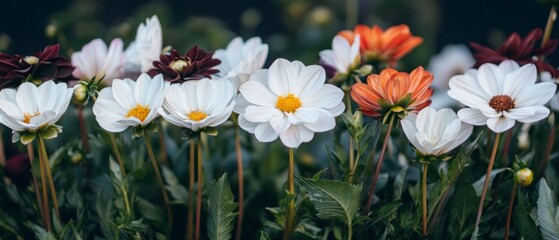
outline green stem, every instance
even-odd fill
[[[160,120],[159,123],[159,127],[158,134],[160,145],[161,163],[166,166],[170,165],[169,164],[167,158],[167,150],[165,140],[165,134],[164,130],[163,125]]]
[[[49,206],[47,190],[46,175],[45,164],[40,150],[39,152],[39,158],[41,174],[42,190],[42,202],[45,215],[43,221],[44,219],[46,229],[49,231],[51,230],[50,210]]]
[[[39,136],[38,140],[39,146],[41,152],[40,157],[42,154],[42,160],[45,165],[45,168],[49,185],[51,195],[57,218],[61,221],[59,207],[57,196],[57,194],[55,188],[51,171],[50,166],[48,155],[46,149],[43,138]]]
[[[427,181],[428,163],[423,163],[422,187],[422,219],[423,223],[422,230],[422,234],[427,237],[427,223],[428,225],[427,218]]]
[[[126,177],[126,172],[120,153],[116,140],[115,134],[110,132],[108,132],[109,138],[110,136],[111,146],[112,150],[119,165],[121,172],[123,175],[123,177]]]
[[[544,34],[542,40],[541,47],[543,47],[547,42],[550,38],[554,23],[557,17],[557,15],[556,6],[552,6],[550,10],[550,11],[544,32]],[[544,61],[545,56],[539,56],[540,60],[540,61]]]
[[[144,135],[145,142],[148,154],[154,169],[154,171],[156,175],[163,198],[165,206],[167,211],[169,226],[172,226],[172,213],[169,200],[163,181],[158,165],[157,161],[154,154],[149,136],[147,132],[145,132]]]
[[[192,239],[194,226],[194,210],[193,212],[194,206],[194,193],[195,171],[194,169],[195,165],[195,153],[196,143],[193,139],[190,142],[190,149],[189,156],[190,154],[189,176],[189,192],[188,205],[187,228],[187,232],[185,238],[187,240]]]
[[[32,175],[33,185],[40,213],[42,218],[43,224],[46,227],[46,223],[44,210],[39,190],[39,186],[37,180],[37,179],[33,171],[31,171]],[[33,143],[29,143],[28,145],[27,143],[27,148],[28,156],[31,168],[32,169],[33,169],[34,155]]]
[[[125,188],[121,187],[121,191],[123,195],[125,205],[126,213],[129,215],[131,215],[131,209],[129,201],[127,192]]]
[[[510,196],[508,209],[506,223],[505,231],[505,235],[504,239],[507,240],[509,239],[509,234],[510,226],[512,215],[513,207],[517,190],[518,185],[515,180],[514,183]]]
[[[553,146],[555,139],[556,131],[556,127],[552,125],[551,128],[548,138],[547,144],[546,147],[539,171],[538,172],[538,176],[543,177],[546,168],[548,163],[551,152],[553,148]]]
[[[353,239],[353,237],[352,223],[350,220],[347,224],[348,230],[348,238],[346,239],[351,240]]]
[[[202,188],[203,174],[202,163],[203,158],[202,153],[203,155],[202,148],[202,139],[198,138],[197,149],[198,154],[197,163],[197,173],[198,181],[197,185],[198,189],[197,193],[196,212],[196,223],[195,236],[195,240],[199,240],[200,238],[201,215],[202,207],[202,195],[203,191]]]
[[[500,133],[497,133],[495,137],[493,148],[489,162],[489,163],[486,174],[484,185],[481,196],[477,214],[476,222],[474,230],[474,234],[478,234],[477,233],[479,229],[479,225],[483,211],[483,208],[487,190],[488,188],[489,182],[491,178],[491,174],[495,159],[497,150],[499,145]]]
[[[375,173],[372,184],[371,185],[368,193],[368,197],[367,204],[365,210],[365,216],[369,213],[373,198],[376,186],[380,172],[384,158],[384,157],[388,143],[390,136],[391,130],[393,126],[394,120],[394,115],[392,115],[389,121],[389,124],[383,144],[379,158],[375,171]]]
[[[358,20],[358,0],[346,0],[346,27],[348,28],[352,28],[357,24]]]
[[[288,209],[288,211],[286,215],[286,219],[284,233],[284,240],[288,240],[291,239],[291,234],[292,234],[295,215],[295,199],[292,199],[289,204]],[[289,157],[288,174],[287,185],[288,189],[287,190],[289,195],[294,195],[295,193],[294,180],[294,149],[290,147],[289,152]]]

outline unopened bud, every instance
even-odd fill
[[[22,59],[27,63],[31,65],[37,64],[39,62],[39,58],[38,58],[35,56],[27,56]]]
[[[86,101],[87,97],[87,86],[86,86],[82,84],[77,84],[74,88],[73,97],[74,101],[80,103],[82,103]]]
[[[528,168],[522,168],[514,174],[514,179],[516,183],[524,187],[526,187],[530,185],[532,183],[533,179],[533,171]]]

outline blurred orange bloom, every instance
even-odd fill
[[[386,117],[391,113],[396,113],[401,119],[409,112],[417,112],[430,105],[433,90],[430,86],[433,80],[433,75],[422,67],[418,67],[410,73],[400,72],[390,68],[382,70],[380,74],[370,74],[367,79],[367,84],[361,83],[354,84],[351,89],[351,97],[359,106],[363,114],[376,118],[384,117],[383,122],[386,121]]]
[[[360,52],[363,57],[365,62],[369,63],[380,62],[386,63],[390,66],[394,66],[397,61],[416,47],[423,42],[423,38],[412,35],[407,25],[403,24],[388,28],[384,31],[376,25],[371,28],[365,25],[357,25],[353,31],[349,30],[341,31],[339,34],[352,43],[355,35],[359,34],[361,39],[360,46]]]

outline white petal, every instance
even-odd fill
[[[325,132],[334,129],[336,122],[335,123],[335,118],[327,111],[320,109],[317,114],[319,118],[316,122],[312,123],[305,123],[304,126],[308,128],[310,130],[314,132]]]
[[[270,90],[263,85],[257,81],[250,81],[250,80],[241,86],[240,91],[244,98],[250,103],[259,105],[264,106],[275,107],[277,100],[277,96],[273,94]]]
[[[130,79],[125,79],[123,80],[117,79],[113,81],[112,89],[113,93],[113,96],[118,103],[123,107],[126,109],[130,109],[136,106],[136,103],[134,97],[134,88],[135,82],[134,82]]]
[[[316,65],[312,65],[303,68],[299,74],[297,80],[292,82],[293,84],[293,90],[291,93],[302,98],[317,93],[321,88],[323,86],[326,79],[325,70],[320,66]]]
[[[517,120],[524,123],[530,123],[535,122],[541,120],[545,118],[550,115],[550,110],[547,108],[543,106],[533,106],[535,107],[530,107],[534,110],[534,114],[530,116],[518,119]]]
[[[16,100],[17,104],[21,110],[22,112],[32,114],[37,112],[38,110],[36,99],[38,95],[38,91],[37,87],[33,84],[28,82],[25,82],[19,86],[16,95]]]
[[[244,115],[247,120],[253,122],[266,122],[270,121],[271,118],[275,116],[282,116],[283,118],[283,113],[279,110],[273,107],[253,106],[248,106],[245,110],[245,115]]]
[[[259,123],[254,130],[255,137],[261,142],[271,142],[277,139],[278,138],[278,134],[272,127],[269,123]]]
[[[520,68],[520,66],[515,61],[511,60],[503,60],[498,66],[501,71],[502,72],[506,74],[514,71]]]
[[[537,71],[536,67],[532,64],[527,64],[515,71],[509,73],[505,76],[504,89],[503,93],[513,98],[514,99],[521,95],[523,91],[525,91],[526,87],[534,84],[537,78]]]
[[[515,107],[524,107],[538,105],[543,105],[547,103],[554,95],[557,87],[555,83],[547,82],[542,82],[544,83],[539,83],[525,88],[521,94],[515,100]]]
[[[477,80],[472,77],[468,75],[460,75],[450,78],[449,84],[450,90],[448,91],[448,95],[453,98],[467,106],[475,108],[479,104],[487,103],[491,96],[486,93],[482,88]]]
[[[269,69],[268,74],[268,84],[270,89],[275,95],[280,96],[284,96],[292,92],[293,86],[292,82],[300,80],[298,78],[299,72],[305,67],[302,63],[297,61],[291,62],[280,58],[273,62]],[[248,97],[247,100],[252,101]]]
[[[322,110],[317,108],[301,107],[296,110],[293,114],[288,115],[289,120],[292,124],[307,123],[316,123],[319,119],[319,110]]]
[[[481,87],[488,95],[492,96],[501,95],[502,93],[501,83],[505,84],[504,83],[504,75],[499,68],[495,65],[490,63],[486,63],[479,67],[478,72],[478,79]]]
[[[415,120],[416,122],[416,114],[412,113],[409,113],[405,118],[401,120],[401,125],[404,132],[406,136],[412,145],[416,148],[420,147],[420,145],[416,138],[418,131],[416,127]]]
[[[332,108],[338,106],[342,100],[344,96],[343,91],[339,88],[333,85],[329,84],[324,84],[316,93],[311,95],[306,96],[302,96],[301,102],[302,101],[303,106],[308,107],[328,108]]]
[[[301,135],[304,130],[302,132],[296,125],[292,125],[292,126],[282,133],[278,134],[282,142],[286,147],[291,148],[297,148],[302,142]]]
[[[489,118],[487,121],[487,126],[493,131],[497,133],[501,133],[513,127],[515,123],[515,120],[504,117],[500,117],[498,118]]]
[[[480,110],[468,108],[464,108],[464,109],[459,110],[457,114],[460,119],[461,120],[466,123],[479,126],[484,125],[486,124],[488,119]]]
[[[514,108],[507,111],[503,111],[503,115],[508,118],[514,119],[516,120],[532,116],[535,114],[535,108],[533,107],[523,107],[519,108]]]
[[[270,124],[268,123],[256,123],[248,121],[244,116],[244,114],[239,114],[238,119],[238,123],[241,128],[246,131],[252,134],[254,133],[256,127],[260,124]]]
[[[473,126],[469,124],[463,123],[462,123],[459,131],[457,135],[453,138],[451,142],[447,143],[447,144],[444,148],[443,153],[447,153],[451,151],[467,140],[468,138],[471,134],[473,130]]]

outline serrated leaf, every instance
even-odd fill
[[[260,240],[271,240],[270,236],[264,231],[261,231],[260,234]]]
[[[532,211],[531,207],[526,195],[522,191],[518,191],[518,199],[516,207],[514,213],[514,225],[517,230],[516,234],[517,234],[516,238],[526,240],[542,240],[542,235],[535,224],[534,219],[530,216],[530,212]],[[557,239],[556,237],[552,239]]]
[[[351,185],[344,182],[332,180],[316,180],[304,178],[296,175],[301,185],[307,192],[310,200],[318,212],[317,217],[328,220],[338,220],[347,224],[352,222],[355,217],[360,205],[360,196],[362,188],[361,186]]]
[[[549,187],[545,179],[541,179],[539,187],[539,195],[537,203],[537,220],[541,230],[544,239],[559,239],[559,224],[557,216],[558,216],[557,202],[554,194]]]
[[[231,233],[237,213],[234,212],[238,205],[238,204],[234,202],[234,196],[227,180],[227,174],[225,174],[217,180],[215,180],[210,184],[208,192],[208,200],[209,216],[207,225],[208,227],[208,235],[210,240],[227,240],[231,238]]]

